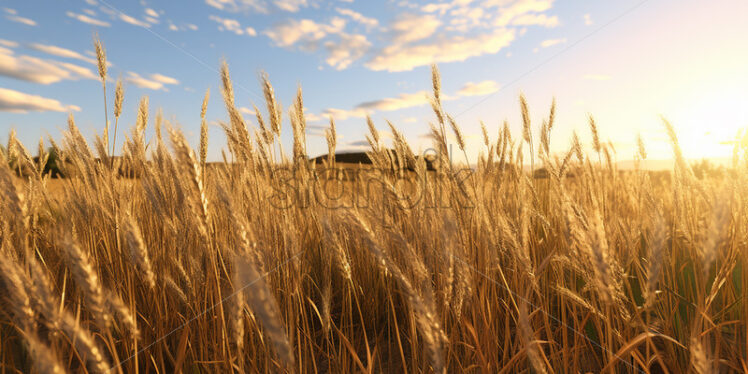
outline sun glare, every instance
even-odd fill
[[[740,130],[748,127],[748,93],[745,88],[725,88],[699,94],[685,101],[673,112],[673,116],[669,118],[674,124],[678,130],[680,141],[686,157],[694,159],[705,158],[713,158],[718,159],[731,157],[734,141]]]

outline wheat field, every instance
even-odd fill
[[[599,139],[594,119],[589,119],[594,151],[586,155],[576,134],[564,155],[550,153],[555,103],[541,126],[530,122],[527,100],[520,98],[524,131],[513,135],[506,124],[494,139],[484,130],[485,149],[475,168],[447,158],[448,135],[464,153],[466,145],[458,123],[441,107],[439,70],[433,68],[433,137],[438,169],[428,171],[423,157],[417,157],[396,127],[390,124],[394,151],[385,147],[376,126],[369,120],[372,167],[341,174],[332,155],[320,165],[307,162],[302,93],[285,113],[266,77],[261,81],[268,111],[257,115],[258,130],[253,134],[236,106],[227,64],[221,66],[222,96],[230,120],[222,125],[228,138],[226,163],[207,166],[206,95],[202,108],[202,129],[199,149],[193,150],[178,126],[158,117],[150,121],[147,97],[141,100],[137,123],[127,132],[121,158],[111,158],[124,96],[121,83],[115,88],[113,138],[108,129],[90,147],[71,114],[64,139],[51,144],[66,179],[52,180],[43,171],[49,154],[41,144],[36,158],[11,134],[9,146],[0,153],[0,370],[4,372],[128,372],[239,372],[506,373],[510,372],[575,373],[747,372],[748,260],[748,142],[736,142],[733,166],[718,173],[696,173],[682,155],[674,128],[664,119],[674,153],[675,169],[669,173],[617,170],[611,144]],[[284,116],[293,124],[293,148],[285,153],[279,141]],[[97,42],[100,73],[106,93],[106,67],[104,47]],[[333,121],[326,135],[330,154],[335,154],[337,138]],[[647,162],[646,146],[640,139],[636,165]],[[523,165],[545,169],[545,178],[534,178]],[[154,126],[156,136],[146,140],[147,127]],[[122,164],[136,178],[121,177]]]

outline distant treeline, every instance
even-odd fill
[[[43,175],[48,175],[52,178],[67,178],[64,158],[61,158],[55,147],[48,147],[45,152],[46,161],[43,167]],[[722,176],[729,171],[724,167],[716,164],[707,159],[702,159],[691,164],[694,175],[698,178]],[[371,165],[372,161],[367,152],[345,152],[335,154],[335,163],[345,165]],[[8,147],[0,145],[0,150],[6,157],[12,170],[19,176],[28,176],[38,171],[29,169],[28,163],[19,162],[20,155],[7,153]],[[107,160],[110,165],[117,168],[120,177],[129,178],[140,178],[140,171],[130,166],[128,160],[117,155]],[[310,162],[319,166],[329,162],[329,154],[309,158]],[[548,171],[543,168],[537,168],[532,175],[537,179],[543,179],[548,177]],[[427,170],[434,171],[439,166],[426,156],[425,161]],[[212,162],[207,165],[212,168],[223,166],[224,162]],[[400,168],[407,170],[413,170],[416,165],[408,164]],[[39,166],[39,156],[31,157],[37,169]],[[669,171],[650,171],[649,174],[669,174]],[[572,171],[567,177],[574,177]],[[101,163],[101,158],[96,160]]]

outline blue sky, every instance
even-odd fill
[[[555,96],[558,101],[558,120],[552,136],[552,150],[564,151],[575,129],[588,142],[587,113],[595,115],[603,139],[612,141],[621,160],[632,158],[636,135],[641,132],[653,158],[670,158],[658,115],[668,116],[679,132],[687,157],[728,157],[731,151],[727,142],[748,122],[748,22],[748,2],[719,0],[708,3],[690,0],[604,1],[514,0],[386,1],[247,0],[137,1],[89,0],[27,1],[5,0],[0,3],[0,141],[5,141],[11,128],[29,148],[47,133],[58,139],[70,110],[85,134],[103,133],[103,101],[93,53],[92,36],[96,31],[106,46],[110,77],[125,81],[125,103],[120,125],[127,130],[134,123],[139,97],[149,95],[152,119],[158,108],[184,128],[194,145],[198,142],[200,105],[206,88],[213,94],[208,110],[211,140],[210,159],[218,159],[225,140],[217,123],[228,119],[220,95],[218,68],[224,57],[230,66],[238,103],[249,123],[253,124],[252,104],[263,107],[257,76],[267,71],[282,103],[291,104],[298,84],[302,84],[308,120],[308,151],[311,156],[327,152],[322,132],[331,114],[338,125],[340,148],[356,149],[365,136],[365,114],[370,114],[383,132],[388,119],[400,128],[416,149],[428,148],[428,122],[435,120],[425,97],[430,88],[430,63],[439,64],[446,109],[455,116],[467,135],[471,159],[482,149],[479,121],[484,120],[493,138],[505,118],[518,136],[520,128],[518,94],[526,93],[537,129]],[[110,116],[114,83],[108,82]],[[291,142],[288,125],[284,130],[283,142]]]

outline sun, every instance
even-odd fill
[[[710,158],[731,158],[734,143],[741,130],[748,128],[748,89],[740,87],[721,87],[723,88],[691,95],[690,99],[683,102],[670,118],[678,133],[680,144],[686,157],[691,159]]]

